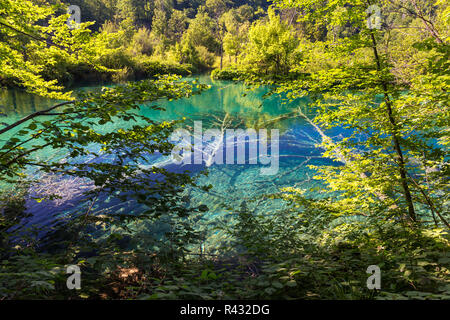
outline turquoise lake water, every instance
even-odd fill
[[[276,175],[262,175],[260,169],[268,165],[240,164],[212,165],[207,168],[204,163],[200,165],[177,165],[183,170],[199,171],[208,168],[209,176],[199,176],[199,184],[214,186],[208,193],[196,188],[185,189],[186,197],[191,205],[205,204],[210,209],[201,220],[211,223],[233,215],[233,210],[245,205],[250,211],[262,213],[278,209],[284,205],[278,201],[256,200],[259,196],[277,192],[282,187],[295,187],[307,189],[317,188],[309,194],[320,198],[320,183],[313,179],[315,172],[308,165],[330,165],[332,161],[321,157],[322,150],[316,146],[320,141],[320,136],[306,120],[293,112],[299,107],[312,119],[315,111],[309,109],[307,98],[284,104],[282,98],[274,96],[263,99],[263,94],[267,92],[267,88],[260,88],[254,91],[247,91],[243,84],[226,81],[212,81],[208,76],[201,76],[200,82],[210,84],[211,88],[200,95],[176,101],[162,101],[158,103],[166,111],[157,111],[142,107],[141,113],[156,120],[170,120],[186,118],[183,128],[189,129],[194,127],[194,121],[202,121],[203,130],[214,128],[220,129],[226,119],[227,129],[278,129],[280,137],[279,148],[279,169]],[[91,187],[80,179],[45,176],[39,184],[32,189],[32,194],[44,194],[50,190],[61,195],[62,199],[38,203],[30,198],[27,202],[27,209],[31,216],[26,225],[52,225],[55,219],[77,213],[80,209],[79,200],[83,198],[82,193]],[[0,92],[0,111],[8,115],[2,119],[6,122],[11,122],[31,113],[53,105],[54,101],[12,90]],[[135,203],[123,203],[111,197],[101,201],[94,206],[93,213],[104,214],[111,212],[141,210]],[[174,167],[169,158],[158,157],[153,158],[153,164]],[[43,160],[47,157],[64,158],[63,151],[58,154],[47,150],[39,155]],[[103,129],[116,130],[125,126],[125,123],[116,122]],[[329,133],[334,136],[342,136],[343,132],[337,131]],[[92,90],[94,87],[83,87],[75,90]]]

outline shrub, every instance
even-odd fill
[[[222,80],[234,80],[239,79],[242,74],[242,73],[239,69],[233,68],[226,68],[226,69],[219,70],[221,69],[216,69],[212,71],[211,76],[213,79]]]

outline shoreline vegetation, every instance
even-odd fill
[[[446,0],[398,0],[348,1],[307,0],[198,0],[192,1],[72,0],[81,10],[81,24],[68,27],[67,2],[58,0],[3,0],[0,4],[0,83],[2,89],[19,88],[38,96],[62,102],[14,119],[0,108],[3,123],[0,132],[0,299],[388,299],[450,299],[449,172],[450,7]],[[213,225],[201,224],[211,207],[192,204],[187,188],[196,188],[208,194],[216,192],[213,185],[198,183],[200,175],[178,174],[150,164],[155,151],[168,156],[173,148],[168,136],[187,119],[157,121],[140,111],[164,111],[159,102],[198,97],[211,89],[207,85],[181,77],[211,72],[211,79],[238,81],[248,89],[267,88],[266,97],[277,97],[281,105],[307,98],[309,102],[273,119],[236,119],[240,125],[270,123],[295,115],[301,117],[319,137],[316,145],[333,165],[310,165],[315,174],[307,179],[321,181],[323,187],[304,190],[293,180],[292,185],[250,200],[243,200],[239,206],[223,205],[232,218]],[[45,240],[39,238],[40,230],[20,230],[27,217],[27,201],[50,204],[59,200],[58,192],[29,195],[39,181],[29,172],[35,170],[53,186],[69,193],[78,180],[91,186],[83,195],[79,211],[54,227]],[[97,215],[91,213],[101,201],[135,205],[141,211],[119,210]],[[68,290],[66,268],[74,265],[82,269],[81,290]],[[74,95],[70,89],[80,82],[110,82],[116,85]],[[377,266],[381,271],[381,288],[367,288],[368,266]],[[207,247],[211,231],[227,235],[223,241]],[[251,208],[267,201],[278,208],[262,213]],[[234,123],[228,115],[213,115],[223,128]],[[370,4],[379,7],[382,16],[367,11]],[[65,152],[64,160],[41,157]],[[367,20],[382,21],[376,28]],[[345,130],[347,135],[332,133],[337,129]],[[124,127],[111,130],[119,121]]]

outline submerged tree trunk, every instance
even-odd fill
[[[316,131],[321,137],[322,142],[326,142],[331,143],[335,146],[336,145],[331,137],[325,134],[321,127],[315,123],[299,108],[298,108],[296,112],[310,124]],[[346,165],[350,165],[353,161],[352,157],[343,153],[339,147],[335,147],[334,151],[334,156],[341,162]],[[383,202],[386,202],[389,198],[389,196],[383,193],[379,192],[374,192],[375,196]],[[361,172],[357,172],[362,179],[369,179],[369,175],[365,172],[359,171]],[[394,204],[389,208],[394,209],[398,209],[398,206]]]

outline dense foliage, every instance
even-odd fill
[[[0,297],[8,299],[38,298],[245,299],[449,299],[450,293],[448,158],[449,134],[449,6],[445,1],[399,0],[360,1],[332,0],[276,0],[270,8],[265,1],[233,1],[217,0],[179,1],[89,0],[71,1],[81,7],[84,22],[75,30],[67,27],[66,6],[58,1],[6,0],[0,3],[0,84],[9,87],[21,87],[32,93],[61,100],[56,105],[0,127],[0,170],[2,185],[0,224]],[[240,209],[228,208],[235,218],[216,227],[230,239],[214,248],[205,248],[205,232],[197,223],[207,206],[192,207],[181,192],[188,185],[196,185],[196,178],[183,173],[175,174],[148,164],[153,153],[169,154],[172,147],[167,138],[179,122],[158,122],[138,112],[142,108],[158,110],[158,99],[176,99],[202,93],[206,86],[164,74],[173,73],[182,75],[214,69],[213,78],[242,80],[250,89],[264,85],[287,101],[309,97],[308,107],[320,111],[314,119],[300,107],[291,111],[307,120],[320,136],[323,156],[333,159],[336,165],[316,167],[316,179],[324,182],[320,197],[306,196],[306,190],[292,187],[255,199],[285,204],[278,210],[257,215],[243,203]],[[46,240],[42,241],[42,229],[26,233],[20,227],[30,186],[49,175],[88,180],[93,187],[85,194],[83,211],[46,231]],[[97,199],[118,195],[123,202],[134,201],[144,208],[140,214],[117,212],[100,215],[90,214]],[[82,80],[110,80],[118,82],[149,78],[75,95],[64,90],[63,85]],[[65,290],[65,265],[83,266],[82,290]],[[368,290],[365,285],[368,265],[378,265],[382,270],[382,290]],[[381,28],[369,28],[367,10],[370,5],[380,6],[382,14]],[[347,138],[331,136],[328,132],[338,126],[351,132]],[[64,153],[64,157],[42,160],[41,155],[48,150]],[[34,201],[56,200],[58,196],[50,191]],[[30,168],[40,172],[36,182],[29,174]],[[80,156],[101,160],[80,163]],[[110,125],[118,122],[126,124],[118,130]],[[157,234],[156,226],[167,231]],[[208,190],[212,186],[196,186]]]

